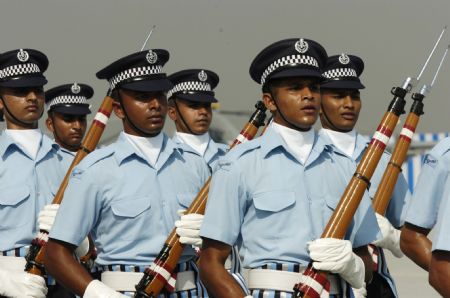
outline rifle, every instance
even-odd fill
[[[109,90],[103,101],[98,111],[93,120],[88,132],[85,137],[67,172],[51,204],[59,204],[62,202],[65,190],[67,187],[72,171],[76,165],[78,165],[84,157],[95,149],[100,139],[112,111],[112,106],[113,100],[110,96],[111,94],[111,90]],[[30,248],[25,258],[27,262],[24,270],[29,273],[42,276],[45,274],[44,259],[46,244],[48,240],[48,231],[42,230],[38,234],[35,239],[32,240]]]
[[[150,267],[146,268],[144,275],[136,286],[136,292],[134,297],[139,298],[144,298],[157,297],[160,292],[164,287],[170,278],[173,271],[176,266],[185,246],[179,242],[179,237],[174,228],[164,243],[162,249]],[[254,138],[260,126],[264,125],[266,108],[262,102],[258,101],[255,106],[256,110],[252,115],[248,122],[230,146],[230,149],[239,144]],[[189,207],[186,211],[186,214],[193,213],[204,214],[211,180],[211,176],[206,182]]]
[[[424,114],[423,109],[424,104],[422,102],[426,95],[431,91],[444,60],[448,52],[450,44],[445,51],[430,85],[424,84],[419,93],[413,93],[412,96],[413,102],[409,113],[406,119],[395,147],[375,195],[373,199],[373,207],[376,212],[381,215],[385,214],[387,208],[398,177],[401,171],[401,167],[405,160],[410,144],[411,140],[419,121],[420,116]]]
[[[404,109],[406,102],[404,98],[412,89],[417,84],[445,30],[445,27],[432,51],[428,57],[417,78],[407,77],[401,87],[392,87],[391,94],[395,96],[391,101],[388,108],[381,121],[353,176],[349,182],[337,206],[327,224],[320,238],[330,238],[343,239],[360,202],[365,192],[370,186],[370,180],[378,164],[401,114],[405,113]],[[320,297],[323,290],[328,291],[329,283],[325,272],[315,270],[310,263],[304,273],[306,282],[300,282],[294,286],[294,297],[301,297],[305,298]]]

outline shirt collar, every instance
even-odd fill
[[[38,152],[36,159],[36,162],[40,160],[46,156],[49,152],[53,150],[53,149],[58,150],[58,145],[55,143],[49,138],[44,134],[43,134]],[[13,139],[4,132],[0,134],[0,156],[5,159],[5,155],[10,147],[14,149],[10,149],[12,150],[21,151],[21,149],[14,143]]]
[[[353,160],[357,160],[362,154],[365,150],[370,142],[370,139],[369,139],[362,135],[356,132],[356,136],[355,149],[353,153],[352,158]],[[344,155],[344,153],[339,150],[335,145],[327,134],[323,129],[319,129],[319,137],[322,141],[324,145],[329,147],[333,149],[336,153]]]

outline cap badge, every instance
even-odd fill
[[[29,56],[28,52],[23,50],[24,49],[20,49],[18,53],[17,52],[17,57],[20,62],[25,62],[29,60]]]
[[[75,83],[71,86],[71,90],[73,94],[77,94],[81,91],[81,87],[76,83]]]
[[[202,70],[198,73],[198,77],[200,81],[204,82],[206,81],[208,77],[206,72],[203,70]]]
[[[146,60],[151,64],[155,64],[158,58],[157,54],[153,51],[151,50],[150,49],[146,55]]]
[[[349,63],[350,61],[350,59],[347,54],[343,53],[339,56],[339,61],[340,63],[345,65]]]
[[[307,42],[302,38],[300,40],[295,43],[295,48],[298,52],[303,54],[304,53],[308,51],[309,46]]]

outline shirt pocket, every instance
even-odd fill
[[[151,216],[150,212],[151,206],[151,198],[148,196],[135,196],[131,197],[126,197],[117,199],[111,203],[111,208],[113,216],[112,222],[115,222],[112,228],[118,239],[128,241],[135,240],[146,233],[143,232],[149,230],[149,225],[151,222]]]
[[[16,228],[24,225],[32,220],[34,220],[36,216],[34,213],[34,209],[31,202],[30,197],[31,192],[28,186],[13,186],[9,187],[4,187],[0,188],[0,229],[5,229]]]
[[[254,194],[253,198],[253,202],[255,209],[255,225],[254,225],[256,233],[261,233],[262,238],[275,239],[283,238],[290,235],[290,227],[295,220],[296,215],[294,210],[294,206],[296,203],[295,192],[291,191],[275,190],[277,191],[270,191]]]
[[[181,193],[177,194],[177,199],[180,206],[180,209],[186,209],[191,205],[192,201],[196,198],[197,194],[198,193],[191,192],[187,192],[189,193]]]

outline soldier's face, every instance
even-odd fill
[[[42,87],[11,88],[3,87],[0,91],[1,98],[0,103],[0,109],[3,110],[7,126],[10,129],[24,129],[37,128],[39,118],[41,117],[44,107],[44,92]],[[15,117],[21,122],[18,122],[13,118]],[[4,105],[8,107],[9,111],[6,109]]]
[[[142,133],[136,130],[128,121],[127,117],[129,117],[135,126],[148,135],[155,136],[160,133],[163,128],[166,114],[167,114],[167,100],[164,92],[142,92],[123,89],[119,89],[119,94],[123,106],[115,109],[115,113],[119,118],[124,119],[124,131],[127,133],[140,136]],[[124,109],[126,113],[125,116]]]
[[[56,143],[68,150],[72,151],[76,151],[80,148],[82,140],[86,131],[87,123],[86,119],[86,115],[72,115],[55,112],[52,112],[49,117],[46,121],[47,128],[53,133]]]
[[[358,119],[361,108],[360,94],[359,90],[353,89],[346,90],[344,89],[322,89],[321,94],[322,99],[320,116],[321,122],[323,127],[329,129],[338,129],[342,131],[349,131],[353,129]]]
[[[212,114],[211,103],[206,103],[183,100],[184,99],[176,99],[176,107],[175,104],[169,107],[169,115],[171,119],[175,121],[176,127],[178,132],[189,133],[193,133],[198,135],[206,133],[209,129],[212,119]]]
[[[320,87],[318,79],[310,78],[295,77],[284,79],[278,83],[276,87],[273,87],[271,93],[264,93],[263,98],[268,108],[274,115],[274,121],[279,124],[298,130],[309,130],[317,120],[320,107]]]

